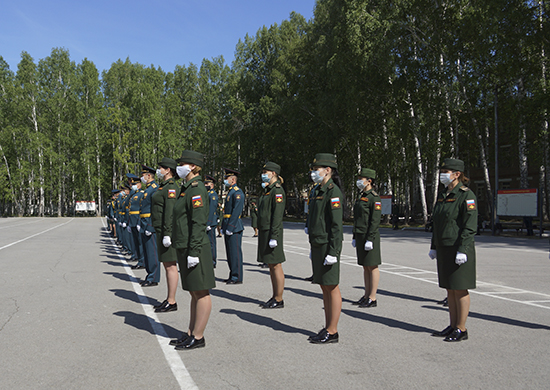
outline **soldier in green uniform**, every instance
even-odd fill
[[[372,189],[373,181],[376,177],[376,173],[373,169],[364,168],[360,171],[356,184],[361,193],[354,206],[354,222],[352,246],[356,248],[357,256],[359,265],[363,266],[364,272],[365,294],[355,304],[363,308],[377,307],[376,294],[380,276],[378,267],[381,263],[381,256],[379,226],[381,217],[381,199],[377,193]]]
[[[191,312],[188,331],[179,339],[169,342],[178,349],[193,349],[205,346],[204,331],[206,327],[212,306],[209,290],[215,287],[215,279],[210,244],[206,231],[209,210],[208,195],[200,175],[204,159],[201,153],[185,150],[177,161],[178,162],[177,173],[184,181],[173,211],[173,224],[172,245],[177,249],[177,256],[183,289],[189,291],[191,295]]]
[[[258,206],[255,199],[252,199],[251,202],[250,209],[251,223],[251,227],[252,227],[254,231],[254,236],[252,237],[257,237],[258,235]]]
[[[126,184],[122,184],[122,189],[119,193],[116,199],[115,206],[115,226],[117,238],[117,243],[122,249],[123,245],[123,240],[121,230],[122,232],[122,204],[123,200],[126,195]]]
[[[145,280],[141,282],[141,287],[146,287],[157,286],[160,280],[160,268],[157,251],[157,244],[156,231],[152,224],[151,217],[152,196],[157,191],[158,186],[154,180],[156,170],[143,164],[142,166],[141,181],[145,187],[143,197],[140,203],[140,223],[143,234],[142,238],[145,266],[147,273]]]
[[[285,207],[285,192],[282,186],[282,178],[279,176],[281,167],[277,164],[273,162],[267,162],[263,167],[261,176],[264,193],[259,197],[258,216],[258,224],[259,232],[257,256],[257,261],[268,265],[271,279],[273,295],[268,301],[260,305],[264,309],[284,308],[283,293],[285,279],[282,264],[285,260],[283,245],[283,219]]]
[[[339,287],[340,259],[343,237],[343,207],[345,200],[339,187],[340,181],[337,171],[336,157],[328,153],[321,153],[316,155],[312,165],[311,177],[316,186],[309,204],[309,213],[306,227],[309,237],[313,270],[313,283],[320,284],[322,289],[325,315],[325,327],[316,335],[309,338],[310,342],[323,344],[338,342],[339,338],[337,327],[341,312],[342,300]]]
[[[474,239],[477,229],[477,220],[478,216],[476,195],[466,186],[469,181],[464,175],[464,161],[457,159],[445,159],[440,168],[440,181],[446,188],[438,197],[433,214],[433,231],[430,254],[430,258],[437,259],[439,286],[446,289],[448,301],[450,320],[450,325],[442,331],[435,332],[431,335],[438,337],[445,337],[444,341],[455,342],[468,339],[468,334],[465,326],[470,306],[470,298],[468,290],[476,288],[476,260]]]
[[[210,241],[213,263],[214,268],[216,268],[217,260],[217,251],[216,232],[216,228],[218,224],[219,219],[218,206],[218,196],[215,190],[214,184],[215,178],[209,175],[205,175],[205,179],[204,184],[208,191],[209,211],[207,225],[207,233]]]
[[[158,163],[159,167],[156,172],[157,176],[160,181],[160,185],[157,191],[152,195],[151,216],[151,221],[156,233],[158,258],[165,268],[167,284],[167,298],[160,304],[155,306],[155,312],[169,312],[177,310],[176,296],[178,281],[177,258],[176,250],[172,245],[173,210],[177,199],[179,195],[179,187],[176,183],[176,170],[177,164],[175,160],[165,157]]]
[[[124,240],[125,245],[125,249],[128,255],[130,255],[130,261],[137,261],[138,259],[136,256],[133,240],[131,233],[128,229],[128,225],[130,213],[130,201],[132,197],[135,193],[137,189],[137,183],[139,182],[139,178],[135,174],[127,173],[126,175],[129,180],[129,190],[123,202],[122,207],[123,214],[122,215],[122,232]]]

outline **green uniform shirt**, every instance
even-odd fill
[[[209,210],[208,194],[200,176],[197,176],[182,185],[180,193],[173,210],[173,220],[172,245],[177,249],[188,249],[188,256],[195,257],[200,257],[203,244],[210,245],[206,230],[206,226]]]
[[[377,193],[372,189],[362,193],[354,205],[354,228],[353,226],[354,239],[356,233],[362,234],[366,234],[366,239],[369,241],[374,242],[379,234],[379,228],[381,216],[381,199]]]
[[[282,239],[283,233],[283,219],[285,207],[285,193],[279,180],[264,189],[264,194],[259,198],[258,215],[258,229],[261,231],[269,230],[270,234],[269,239],[277,240]]]
[[[467,254],[474,251],[474,237],[477,231],[477,221],[478,215],[476,195],[469,188],[459,183],[448,193],[445,189],[438,197],[433,214],[433,232],[431,245],[431,249],[436,249],[440,246],[458,246],[458,252]]]
[[[172,237],[173,215],[173,210],[180,193],[179,187],[176,183],[174,178],[170,178],[170,179],[163,181],[157,191],[153,193],[152,197],[151,214],[152,224],[155,231],[160,237],[168,236]]]
[[[343,234],[343,213],[342,202],[343,198],[341,190],[334,183],[330,178],[324,186],[316,186],[309,201],[309,213],[307,223],[310,244],[321,245],[328,244],[328,255],[334,256],[339,258],[342,248]]]

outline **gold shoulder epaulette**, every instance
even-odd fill
[[[236,186],[235,186],[232,188],[236,191],[237,191],[240,189]]]
[[[194,181],[191,185],[193,187],[197,187],[199,183],[198,181]]]
[[[328,189],[330,189],[334,188],[334,184],[332,182],[328,187]]]
[[[470,188],[465,186],[463,186],[459,189],[465,192],[470,191]]]
[[[157,188],[157,184],[155,183],[153,183],[152,186],[153,188]]]
[[[277,183],[276,186],[277,188],[281,188],[281,184],[279,183]]]
[[[373,189],[372,194],[375,196],[379,196]]]

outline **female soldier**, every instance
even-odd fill
[[[337,327],[341,311],[342,300],[339,286],[340,256],[343,238],[343,206],[345,201],[338,185],[341,185],[337,172],[337,165],[335,155],[323,153],[316,155],[312,165],[311,178],[317,185],[312,193],[309,205],[309,214],[306,227],[308,232],[311,249],[311,257],[313,269],[313,283],[320,284],[322,289],[325,314],[325,327],[316,335],[309,338],[311,343],[337,343],[339,338]]]
[[[353,303],[363,308],[377,307],[376,294],[380,276],[378,267],[381,263],[381,256],[379,226],[381,215],[381,200],[378,194],[373,190],[372,185],[376,175],[375,171],[364,167],[360,172],[356,185],[361,191],[361,195],[354,205],[354,222],[352,246],[356,248],[358,264],[363,266],[364,272],[365,294],[358,301]]]
[[[475,194],[466,185],[470,181],[464,175],[464,161],[456,159],[445,159],[440,168],[440,181],[446,188],[438,197],[433,214],[433,234],[429,256],[433,259],[437,258],[437,263],[439,286],[446,289],[448,301],[450,320],[450,326],[441,331],[431,334],[437,337],[445,337],[444,341],[455,342],[468,339],[468,335],[465,325],[469,311],[470,301],[468,290],[476,287],[476,261],[474,239],[477,228],[477,220],[478,214]]]
[[[264,188],[264,193],[259,197],[258,214],[258,224],[259,232],[257,261],[268,265],[272,284],[273,296],[266,302],[259,305],[265,309],[284,308],[283,294],[284,286],[284,275],[282,264],[285,260],[283,248],[283,218],[285,207],[285,193],[282,187],[282,178],[279,177],[280,171],[280,166],[273,162],[268,162],[263,166],[262,173],[262,185]]]
[[[253,238],[258,236],[258,205],[257,205],[255,200],[251,200],[250,210],[251,220],[251,227],[253,228],[254,232]]]
[[[173,240],[172,245],[177,249],[177,257],[183,289],[189,291],[191,295],[190,321],[188,330],[180,339],[171,340],[170,344],[175,345],[177,349],[193,349],[205,346],[204,332],[210,315],[212,304],[209,289],[215,287],[215,279],[210,244],[206,230],[209,209],[207,191],[201,179],[200,174],[204,158],[202,154],[194,151],[184,151],[177,161],[179,165],[175,168],[178,176],[184,180],[179,196],[174,207],[173,218]]]
[[[160,304],[155,306],[155,312],[168,312],[177,310],[177,304],[175,299],[178,282],[178,275],[176,250],[171,245],[173,214],[173,209],[179,194],[179,188],[175,181],[177,163],[173,159],[164,157],[158,165],[157,174],[161,183],[159,189],[153,194],[151,212],[152,224],[156,232],[157,248],[159,261],[162,262],[166,272],[167,288],[167,298]]]

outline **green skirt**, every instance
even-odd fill
[[[321,245],[311,244],[311,258],[313,269],[313,283],[330,286],[339,284],[340,268],[340,256],[338,256],[336,264],[328,266],[323,265],[325,258],[328,253],[328,244]]]
[[[270,248],[269,243],[270,238],[269,230],[259,230],[258,244],[257,251],[257,261],[268,264],[278,264],[286,261],[283,249],[283,244],[282,239],[277,240],[278,245],[274,248]]]
[[[157,242],[157,246],[158,258],[160,262],[177,262],[177,255],[176,250],[172,245],[167,248],[163,246],[162,240],[163,242],[163,237],[157,234],[156,237]]]
[[[373,249],[369,251],[364,251],[364,247],[366,240],[366,234],[359,233],[355,233],[356,245],[357,260],[357,264],[364,266],[376,266],[381,264],[381,257],[380,238],[379,233],[373,242]]]
[[[187,266],[188,249],[177,250],[177,258],[180,274],[183,289],[187,291],[197,291],[208,290],[215,287],[215,278],[212,258],[210,244],[202,244],[201,252],[198,265],[189,269]]]
[[[467,257],[467,262],[459,266],[455,262],[456,255],[458,248],[457,246],[441,246],[436,248],[437,254],[437,263],[439,286],[446,289],[453,290],[459,290],[476,289],[476,262],[475,249],[466,253]]]

